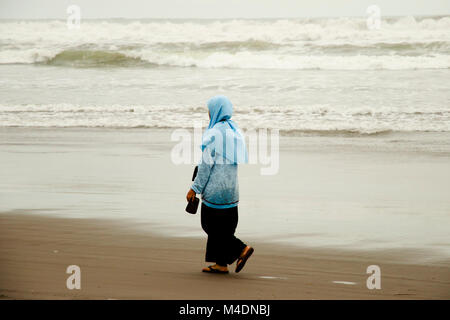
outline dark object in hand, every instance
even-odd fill
[[[200,198],[194,197],[192,201],[189,201],[186,207],[186,211],[191,214],[196,214],[198,207],[199,203],[199,199]]]
[[[198,170],[198,166],[196,166],[193,173],[192,181],[194,181],[197,175]]]

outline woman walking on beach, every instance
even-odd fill
[[[247,152],[244,138],[235,122],[231,120],[233,108],[231,101],[226,96],[215,96],[208,101],[209,114],[210,120],[209,125],[202,137],[202,159],[198,167],[198,173],[191,188],[187,194],[187,200],[192,201],[198,193],[202,195],[201,222],[203,230],[208,234],[205,261],[216,263],[203,269],[202,272],[215,273],[229,273],[227,266],[237,260],[235,273],[241,271],[247,260],[252,254],[254,249],[244,243],[234,235],[238,220],[238,208],[239,196],[237,176],[238,163],[247,163]]]

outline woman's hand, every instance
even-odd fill
[[[187,194],[186,198],[188,202],[189,202],[193,201],[196,195],[195,191],[191,189],[190,189]]]

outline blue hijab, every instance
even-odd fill
[[[217,154],[222,156],[222,158],[216,158],[218,163],[223,160],[228,164],[248,163],[248,156],[244,137],[237,125],[231,118],[233,111],[233,106],[230,100],[226,96],[218,95],[211,98],[207,103],[210,115],[210,122],[202,137],[202,151],[208,146]]]

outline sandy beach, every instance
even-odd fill
[[[448,253],[448,200],[445,195],[448,188],[448,154],[444,152],[446,140],[435,150],[428,150],[427,136],[423,136],[411,147],[414,136],[346,137],[283,137],[280,144],[280,173],[274,176],[260,176],[258,166],[246,166],[241,169],[241,200],[238,236],[255,247],[255,253],[242,273],[219,276],[202,273],[206,237],[200,227],[199,214],[193,216],[184,212],[184,196],[190,182],[192,165],[175,165],[170,162],[170,130],[157,130],[3,128],[0,152],[2,164],[0,187],[0,294],[3,299],[448,299],[450,295],[450,261]],[[82,273],[82,290],[68,290],[66,268],[70,265],[79,265]],[[369,290],[366,286],[368,265],[378,265],[381,270],[381,290]],[[401,152],[392,152],[391,139],[403,147]]]
[[[167,238],[136,231],[134,227],[103,220],[50,218],[29,215],[25,212],[4,213],[0,214],[1,231],[0,236],[0,295],[2,299],[448,299],[450,295],[450,272],[449,261],[430,265],[403,264],[392,262],[397,255],[417,255],[419,252],[389,251],[365,253],[319,250],[255,243],[255,254],[240,274],[212,275],[199,272],[203,264],[205,239],[195,239],[176,237]],[[366,286],[366,267],[374,262],[378,263],[382,271],[382,290],[368,290]],[[81,268],[81,290],[67,290],[66,285],[66,267],[74,264]],[[340,284],[332,281],[350,282],[355,284]]]

